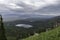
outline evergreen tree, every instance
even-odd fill
[[[3,20],[1,14],[0,16],[0,40],[7,40],[5,34],[5,30],[3,24]]]

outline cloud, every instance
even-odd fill
[[[16,4],[23,7],[26,11],[26,8],[28,12],[29,11],[34,10],[32,11],[37,10],[50,5],[54,5],[58,4],[58,1],[60,0],[27,0],[23,1],[25,0],[19,0],[21,1],[17,1]]]
[[[33,10],[34,12],[34,10],[38,10],[38,9],[51,5],[59,4],[58,3],[59,0],[0,0],[0,4],[3,4],[10,9],[15,10],[20,10],[18,9],[22,10],[26,10],[29,11]]]
[[[59,7],[60,3],[60,0],[0,0],[0,14],[2,14],[4,18],[5,16],[8,17],[6,15],[9,14],[9,15],[12,14],[17,14],[21,16],[22,15],[28,15],[30,16],[33,15],[31,16],[36,15],[34,16],[38,15],[60,15],[60,8],[59,10],[60,6]],[[12,16],[16,18],[19,16]],[[10,16],[9,17],[12,18]],[[57,13],[58,13],[59,14],[57,14]]]
[[[51,5],[56,5],[60,4],[59,1],[60,0],[0,0],[0,12],[8,12],[6,11],[11,12],[33,12],[37,10],[38,10],[38,11],[42,9],[44,10],[46,10],[42,8],[47,7]],[[2,8],[2,6],[3,6],[3,7]]]

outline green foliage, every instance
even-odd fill
[[[7,40],[16,40],[16,37],[9,36],[8,35]]]
[[[5,31],[3,21],[1,14],[0,17],[0,40],[7,40],[5,35]]]
[[[59,39],[60,36],[60,33],[58,33],[57,38],[56,35],[57,33],[56,30],[53,31],[51,29],[56,28],[56,27],[59,26],[58,24],[60,24],[60,23],[59,23],[60,21],[59,20],[60,20],[60,17],[59,17],[59,20],[57,18],[52,18],[47,20],[43,20],[41,21],[41,20],[37,20],[37,21],[30,22],[25,20],[22,21],[20,19],[19,21],[14,21],[14,22],[7,22],[7,23],[5,23],[6,32],[7,36],[12,36],[12,37],[16,37],[16,39],[24,39],[24,38],[27,38],[27,40],[55,40],[55,39]],[[23,24],[24,23],[24,24],[29,24],[33,26],[32,28],[29,28],[29,29],[23,28],[23,27],[17,27],[15,26],[16,24],[20,24],[20,23]],[[12,38],[10,37],[8,38],[9,40],[15,40],[15,38]],[[51,30],[50,32],[47,32],[45,33],[46,29]],[[38,36],[38,35],[34,35],[34,33],[39,33],[40,35]],[[44,33],[40,34],[41,32],[44,32]],[[29,36],[32,36],[32,37],[29,37]],[[29,38],[27,38],[28,36]],[[54,38],[56,38],[54,39]],[[56,20],[57,19],[57,20]],[[57,26],[56,25],[57,25]],[[34,35],[34,36],[33,36]]]
[[[59,27],[57,28],[56,28],[47,32],[44,32],[38,35],[36,35],[29,37],[25,39],[22,40],[60,40],[60,27]]]

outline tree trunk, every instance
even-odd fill
[[[0,16],[0,40],[7,40],[5,34],[5,30],[3,24],[3,20],[1,14]]]

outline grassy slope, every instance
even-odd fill
[[[22,40],[60,40],[60,27],[58,27],[54,29],[47,32],[41,33],[42,34],[32,36]]]

